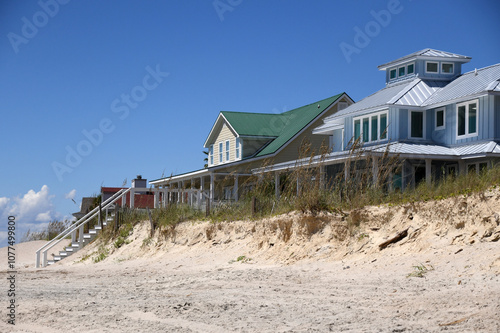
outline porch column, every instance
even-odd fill
[[[378,159],[374,157],[372,167],[373,185],[378,185],[378,178],[379,168]]]
[[[347,162],[344,162],[344,180],[347,181],[349,177],[349,173],[348,166],[349,166]]]
[[[181,203],[181,183],[179,182],[177,182],[177,203]]]
[[[158,208],[159,204],[159,198],[160,190],[159,188],[155,188],[154,191],[154,207],[155,209]]]
[[[234,189],[233,196],[235,201],[238,201],[238,189],[239,185],[238,182],[238,178],[239,178],[237,174],[234,177]]]
[[[320,189],[325,189],[326,185],[325,179],[326,179],[325,167],[326,166],[322,165],[319,167],[320,177]]]
[[[461,175],[465,175],[466,173],[466,167],[465,162],[464,160],[460,160],[458,161],[459,169],[459,174]]]
[[[403,161],[401,169],[401,192],[403,192],[406,188],[407,183],[406,178],[406,161]]]
[[[425,159],[425,163],[426,181],[426,182],[429,187],[432,183],[432,167],[431,169],[432,160],[430,159]]]
[[[131,189],[130,194],[130,209],[133,209],[134,207],[135,191],[135,189]]]
[[[198,202],[198,208],[201,209],[202,201],[203,201],[204,185],[204,178],[202,175],[200,178],[200,190]]]
[[[181,199],[181,203],[185,203],[185,181],[181,181],[181,195],[182,195]]]
[[[212,174],[214,173],[210,174],[210,192],[209,196],[210,200],[210,203],[212,203],[214,199],[214,174]]]
[[[276,199],[279,199],[280,197],[280,176],[279,172],[275,172],[275,195]]]

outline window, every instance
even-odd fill
[[[410,137],[412,138],[416,138],[423,139],[424,137],[424,112],[420,111],[410,111]]]
[[[211,146],[210,144],[209,151],[209,164],[212,165],[214,164],[213,148],[213,143]]]
[[[407,73],[408,75],[413,74],[414,74],[414,64],[409,64],[407,67]]]
[[[355,118],[353,122],[354,126],[354,138],[356,139],[361,138],[363,142],[373,142],[386,139],[387,137],[386,128],[387,130],[387,111],[379,113]]]
[[[426,62],[426,73],[438,73],[438,63],[436,62]]]
[[[361,134],[360,121],[359,119],[354,121],[354,135],[355,139],[358,139],[360,136]]]
[[[452,63],[441,63],[441,73],[448,74],[453,74],[454,70],[454,64]]]
[[[235,152],[236,160],[239,160],[240,158],[240,154],[241,146],[240,148],[241,143],[240,138],[236,138],[235,147]]]
[[[219,144],[219,163],[223,163],[223,144],[221,141]]]
[[[437,109],[435,112],[435,128],[436,130],[440,130],[445,128],[445,108],[440,108],[442,109]]]
[[[457,104],[457,138],[461,139],[478,135],[477,128],[478,106],[478,100]]]
[[[399,67],[398,72],[398,76],[400,77],[405,76],[406,67],[402,66],[404,67]]]
[[[362,131],[363,142],[367,142],[371,141],[369,139],[370,126],[369,125],[369,118],[367,117],[368,118],[363,118],[363,122]]]
[[[378,137],[378,116],[372,116],[371,119],[371,136],[370,141],[377,141]]]
[[[468,174],[473,173],[481,174],[487,170],[489,166],[489,162],[485,161],[483,162],[475,162],[467,164],[467,172]]]
[[[230,160],[229,156],[230,150],[229,152],[230,148],[230,141],[228,140],[227,139],[225,147],[226,149],[226,161],[229,161]]]
[[[391,80],[396,78],[397,77],[397,73],[396,69],[391,69],[390,72],[390,78]]]
[[[387,115],[388,114],[384,113],[380,115],[380,139],[382,140],[387,138]]]

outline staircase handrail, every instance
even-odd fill
[[[101,207],[98,206],[81,218],[75,223],[70,226],[62,232],[49,242],[45,244],[39,249],[36,252],[36,257],[37,261],[36,263],[36,267],[39,267],[40,255],[39,257],[41,251],[46,252],[51,248],[56,245],[62,240],[69,235],[74,231],[92,219],[98,213],[99,209],[105,209],[119,199],[128,193],[132,188],[122,189],[117,192],[110,197],[101,204]]]

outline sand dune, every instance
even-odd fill
[[[373,207],[350,213],[354,220],[339,214],[326,214],[316,217],[293,213],[259,221],[239,221],[216,224],[205,222],[182,223],[167,233],[158,232],[149,240],[149,223],[138,223],[128,239],[129,243],[117,249],[107,244],[110,254],[106,259],[96,264],[91,261],[103,244],[95,242],[73,256],[48,268],[34,270],[34,252],[28,247],[38,248],[40,244],[19,244],[18,251],[23,252],[22,267],[18,275],[18,310],[17,325],[13,327],[1,322],[0,331],[31,332],[374,332],[500,332],[500,193],[495,190],[480,196],[454,198],[435,202],[409,204],[402,207]],[[408,236],[380,251],[380,244],[407,228]]]

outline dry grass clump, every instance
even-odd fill
[[[286,243],[287,242],[289,241],[291,237],[293,232],[292,228],[293,224],[293,221],[291,220],[278,220],[277,224],[281,232],[281,240]]]
[[[313,235],[323,230],[323,229],[327,223],[327,219],[321,217],[315,216],[309,216],[305,215],[307,216],[302,216],[298,221],[299,226],[301,227],[302,233],[305,236],[309,238]]]

